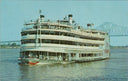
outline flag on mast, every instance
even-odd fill
[[[39,14],[43,13],[41,12],[43,11],[39,10]]]

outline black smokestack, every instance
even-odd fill
[[[68,17],[73,17],[73,15],[71,14],[69,14]]]
[[[40,18],[44,18],[45,16],[44,15],[40,15]]]

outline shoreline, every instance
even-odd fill
[[[20,50],[20,46],[3,46],[5,47],[0,47],[0,49],[18,49],[19,48]]]
[[[4,46],[6,47],[0,47],[0,49],[20,49],[20,46],[13,46],[15,47],[11,46],[6,46],[8,47]],[[110,47],[110,49],[128,49],[128,47],[121,47],[115,46],[117,47]]]

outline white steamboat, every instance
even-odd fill
[[[32,21],[28,23],[24,24],[26,26],[22,29],[21,36],[22,36],[21,41],[20,57],[20,61],[25,64],[32,64],[32,65],[40,63],[63,63],[80,62],[84,62],[91,61],[100,60],[104,59],[109,58],[109,38],[108,33],[93,29],[91,29],[91,26],[94,24],[87,24],[88,28],[86,29],[84,29],[80,26],[76,24],[74,20],[72,20],[72,15],[70,14],[67,19],[66,16],[63,20],[59,20],[55,21],[47,20],[44,19],[44,15],[40,15],[40,16],[36,21]]]

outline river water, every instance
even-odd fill
[[[83,63],[63,64],[45,65],[35,65],[31,66],[25,65],[19,65],[17,60],[19,56],[19,49],[0,49],[0,81],[128,81],[128,49],[111,49],[111,55],[110,59],[99,61]]]

